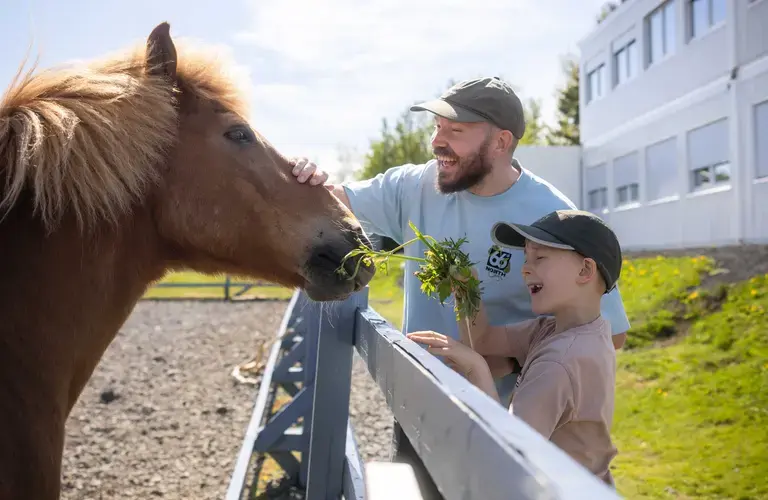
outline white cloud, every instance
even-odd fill
[[[562,80],[560,56],[576,51],[575,42],[592,28],[602,0],[416,0],[328,0],[322,3],[315,0],[248,0],[249,29],[233,34],[233,42],[252,58],[254,123],[276,146],[288,153],[320,158],[324,168],[335,168],[338,143],[365,150],[370,138],[377,137],[382,117],[394,118],[415,101],[434,97],[443,91],[448,81],[492,74],[504,77],[519,89],[521,98],[541,98],[545,117],[551,118],[554,108],[553,93]]]

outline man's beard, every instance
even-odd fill
[[[457,177],[453,181],[449,181],[439,169],[436,179],[436,188],[440,193],[445,194],[457,192],[466,190],[476,185],[480,182],[490,173],[492,166],[487,160],[486,154],[490,141],[488,138],[481,146],[477,152],[464,158],[458,158],[456,154],[449,148],[438,147],[434,148],[433,154],[436,156],[446,156],[459,159],[455,167]]]

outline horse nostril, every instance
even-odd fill
[[[361,228],[357,228],[357,229],[345,231],[345,239],[355,248],[360,248],[361,243],[369,249],[372,249],[372,243]]]

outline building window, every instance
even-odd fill
[[[630,184],[621,186],[617,188],[617,206],[625,205],[633,203],[639,201],[639,186],[637,182]]]
[[[607,197],[607,188],[605,187],[590,190],[587,194],[588,196],[588,210],[593,212],[607,208],[608,204]]]
[[[690,28],[691,38],[695,38],[704,34],[714,26],[724,21],[726,16],[726,6],[727,0],[689,0]]]
[[[677,149],[676,138],[672,137],[648,146],[646,150],[645,165],[646,163],[646,200],[651,201],[672,197],[678,195],[678,186]]]
[[[731,175],[730,170],[729,140],[727,119],[722,119],[688,132],[688,150],[691,185],[692,191],[729,183]]]
[[[754,133],[753,137],[756,145],[755,152],[755,176],[758,178],[768,177],[768,100],[758,104],[754,108]]]
[[[637,73],[637,61],[636,57],[637,47],[635,40],[632,40],[617,50],[614,55],[614,79],[616,86],[627,81]]]
[[[615,159],[613,163],[613,180],[616,191],[616,206],[626,205],[639,201],[639,185],[638,154],[634,152]]]
[[[646,21],[646,27],[648,43],[648,60],[649,64],[656,63],[675,51],[676,30],[676,21],[675,4],[674,0],[668,0],[652,12],[648,17]]]
[[[590,102],[603,96],[605,89],[604,81],[605,65],[601,64],[587,74],[587,102]]]
[[[585,184],[587,196],[587,210],[596,213],[601,212],[608,207],[608,194],[606,176],[606,165],[602,164],[594,167],[587,168],[585,172]]]

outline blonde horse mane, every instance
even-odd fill
[[[244,117],[249,113],[246,95],[237,78],[225,71],[236,67],[222,64],[222,54],[210,48],[200,49],[189,42],[175,44],[179,47],[177,68],[178,86],[173,87],[168,81],[146,73],[145,46],[89,63],[47,70],[33,76],[34,66],[22,76],[23,62],[9,89],[0,101],[0,218],[12,209],[24,191],[29,190],[35,211],[50,231],[68,209],[73,211],[81,227],[102,220],[114,222],[145,194],[147,187],[157,182],[168,151],[176,143],[178,116],[176,96],[180,90],[214,101]]]

